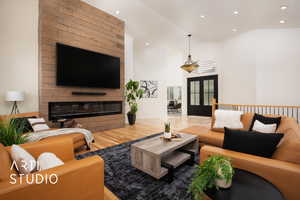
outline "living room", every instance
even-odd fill
[[[0,166],[0,199],[54,199],[262,199],[300,199],[296,185],[300,185],[300,150],[299,107],[300,96],[297,92],[297,88],[300,60],[298,53],[300,49],[300,2],[293,0],[280,0],[246,1],[230,0],[225,2],[206,0],[197,1],[119,0],[3,0],[0,4],[1,27],[0,92],[0,143],[7,147],[0,147],[1,158],[6,166]],[[226,189],[203,169],[210,162],[219,160],[228,164],[230,184]],[[12,152],[22,149],[40,169],[33,169],[22,177],[24,170],[20,169],[19,161]],[[42,176],[44,180],[40,185],[30,176],[31,183],[18,183],[33,174]],[[54,177],[48,178],[49,172],[57,176],[57,184],[46,184]],[[233,129],[245,133],[243,138],[239,138]],[[19,131],[20,125],[14,126],[14,122],[31,130]],[[12,174],[17,176],[13,179],[19,184],[11,184]],[[55,157],[56,165],[49,161],[50,157]],[[8,137],[9,130],[17,135]],[[44,168],[38,164],[51,165]],[[256,133],[249,135],[249,131]]]

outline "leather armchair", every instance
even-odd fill
[[[28,184],[25,177],[16,177],[17,184],[11,184],[10,179],[0,181],[0,199],[11,200],[21,199],[28,200],[51,200],[55,199],[58,200],[62,199],[85,200],[97,199],[98,200],[104,200],[104,191],[108,191],[104,186],[104,162],[98,155],[80,160],[75,160],[74,155],[72,139],[63,139],[59,140],[55,139],[56,140],[48,140],[20,145],[36,158],[43,152],[54,152],[65,164],[61,166],[39,172],[34,173],[30,175],[39,174],[43,176],[45,180],[49,180],[49,175],[54,174],[58,175],[58,182],[55,184],[46,184],[46,181],[41,184]],[[1,147],[1,154],[9,153],[10,147]]]
[[[223,155],[231,158],[234,167],[248,171],[258,175],[264,178],[269,181],[279,189],[287,200],[300,200],[299,184],[300,186],[300,165],[288,162],[272,159],[266,158],[238,152],[227,150],[217,147],[210,146],[206,145],[201,148],[200,157],[201,162],[205,160],[210,156],[215,155]]]

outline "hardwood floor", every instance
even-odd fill
[[[134,140],[150,135],[164,131],[164,121],[159,119],[145,119],[141,120],[138,120],[134,126],[127,125],[123,128],[113,129],[105,131],[99,132],[94,133],[95,141],[92,145],[91,151],[97,150]],[[187,116],[169,116],[169,120],[171,124],[171,129],[174,131],[179,131],[182,129],[195,125],[200,125],[209,126],[211,121],[209,117]],[[79,153],[84,153],[87,151],[83,151]]]

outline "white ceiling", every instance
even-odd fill
[[[262,28],[291,28],[300,27],[300,0],[82,0],[90,4],[114,15],[124,20],[126,24],[127,31],[135,38],[136,42],[148,42],[173,41],[169,43],[180,43],[184,44],[186,41],[183,36],[188,33],[192,33],[195,39],[210,41],[220,41],[237,34],[251,30]],[[288,9],[283,12],[280,8],[281,5],[287,5]],[[284,24],[280,24],[279,21],[283,19],[287,22]],[[240,11],[238,15],[232,14],[236,10]],[[117,10],[121,12],[117,16],[116,12]],[[199,16],[205,15],[204,20]],[[233,32],[232,29],[237,29],[237,32]]]
[[[237,32],[242,32],[260,28],[287,28],[300,27],[300,0],[140,0],[145,4],[176,25],[186,32],[190,32],[202,39],[207,40],[221,40],[234,34],[232,29],[237,29]],[[289,8],[283,11],[280,9],[281,5],[287,5]],[[279,20],[286,20],[286,24],[280,24]],[[239,11],[238,15],[232,14],[235,10]],[[204,20],[199,16],[205,15]]]

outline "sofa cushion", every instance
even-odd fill
[[[243,128],[243,125],[241,121],[241,117],[242,113],[241,111],[227,110],[216,110],[214,116],[215,114],[215,121],[213,127],[214,128],[220,129],[221,128],[227,127],[235,129],[239,129]]]
[[[34,171],[36,170],[36,163],[37,165],[35,158],[28,152],[20,146],[18,145],[12,145],[10,153],[13,160],[17,166],[16,167],[20,174],[29,174]]]
[[[248,113],[244,113],[241,117],[241,120],[243,124],[243,130],[249,130],[250,127],[254,116],[256,114],[254,113],[246,112]]]
[[[49,130],[50,128],[46,123],[45,119],[43,118],[29,118],[28,120],[31,125],[33,130],[34,130],[34,132]]]
[[[60,166],[64,164],[64,162],[60,159],[53,153],[47,152],[46,152],[40,155],[37,160],[38,166],[38,170],[40,171],[50,169],[55,167]]]
[[[291,162],[293,163],[300,164],[300,128],[297,122],[293,118],[283,117],[281,121],[281,123],[278,129],[277,128],[277,132],[281,132],[285,134],[282,140],[274,154],[272,158],[275,159],[283,161]]]
[[[276,126],[276,130],[279,126],[281,121],[281,117],[269,117],[265,116],[255,113],[254,117],[253,117],[251,125],[249,129],[249,131],[252,131],[253,129],[254,124],[256,120],[257,120],[263,123],[264,124],[274,124],[275,122]]]
[[[250,127],[252,122],[253,117],[255,113],[245,113],[241,115],[241,121],[243,125],[243,129],[242,127],[241,130],[249,130]],[[215,117],[213,114],[211,124],[211,129],[212,131],[224,133],[224,128],[214,128],[213,126],[215,122]]]
[[[18,174],[15,168],[11,168],[12,166],[12,161],[9,153],[4,146],[0,143],[0,182],[11,179],[10,178],[10,175],[13,174]]]
[[[234,130],[226,128],[225,127],[225,132],[223,148],[226,149],[249,154],[265,157],[269,158],[272,156],[276,149],[276,147],[284,135],[279,133],[273,134],[274,133],[267,134],[256,132],[243,131],[239,130]]]
[[[85,141],[85,138],[83,134],[81,133],[71,133],[73,134],[68,134],[53,136],[43,139],[43,140],[52,139],[57,139],[72,138],[73,142],[75,143],[81,141]]]
[[[260,120],[255,120],[254,125],[252,129],[254,131],[256,131],[262,133],[275,133],[276,131],[277,124],[276,123],[272,124],[265,124],[259,121]]]
[[[217,132],[210,130],[210,128],[209,127],[201,126],[194,126],[181,130],[181,132],[190,134],[197,135],[199,139],[199,142],[202,143],[219,147],[222,147],[223,143],[224,135],[224,133]]]
[[[293,141],[284,141],[277,149],[274,153],[272,157],[274,159],[289,162],[297,164],[300,164],[300,140],[297,140]]]

